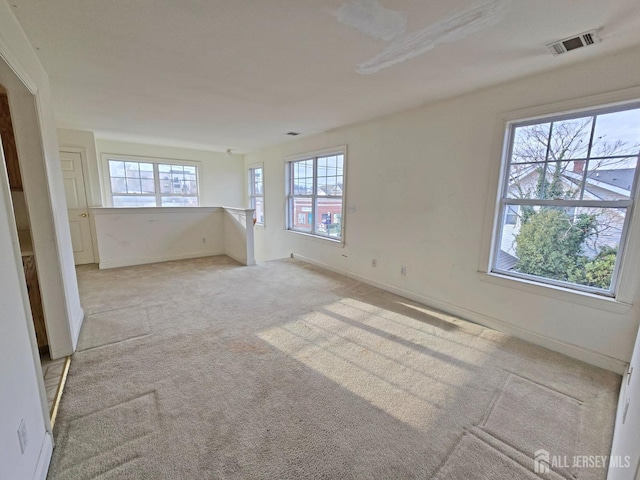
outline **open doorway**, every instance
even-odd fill
[[[38,274],[36,254],[33,247],[31,222],[27,206],[27,200],[23,186],[20,164],[7,92],[4,87],[0,86],[0,142],[9,184],[16,229],[18,237],[24,273],[24,278],[28,294],[30,308],[41,365],[48,406],[49,415],[53,423],[70,361],[70,356],[64,356],[55,360],[51,358],[49,339]]]

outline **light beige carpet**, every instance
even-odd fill
[[[533,453],[542,448],[557,456],[609,454],[620,376],[430,309],[400,297],[295,260],[272,261],[253,267],[242,267],[225,256],[202,259],[102,271],[90,265],[78,268],[82,302],[87,315],[78,352],[74,355],[54,434],[56,443],[49,479],[88,479],[493,479],[506,480],[539,478],[533,472]],[[557,467],[541,478],[604,479],[606,470],[568,467]]]

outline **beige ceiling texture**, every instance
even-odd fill
[[[13,9],[51,78],[57,120],[60,127],[93,130],[102,138],[246,152],[288,140],[286,133],[293,130],[308,135],[443,99],[475,89],[640,45],[640,3],[636,0],[427,0],[108,0],[12,0]],[[547,43],[597,28],[603,43],[555,57],[544,47]]]

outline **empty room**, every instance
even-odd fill
[[[640,272],[639,158],[640,154],[640,4],[632,0],[476,0],[418,2],[413,0],[190,0],[174,1],[0,0],[0,478],[10,480],[221,479],[461,479],[640,480]]]

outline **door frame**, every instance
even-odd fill
[[[87,151],[85,147],[67,146],[60,145],[59,148],[59,152],[76,153],[80,155],[81,159],[81,164],[83,179],[83,184],[85,192],[85,201],[87,205],[87,211],[89,216],[90,234],[94,263],[99,263],[98,249],[96,242],[96,233],[94,216],[91,211],[91,207],[89,203],[89,199],[92,193],[90,183],[88,180],[89,166],[87,160]]]

